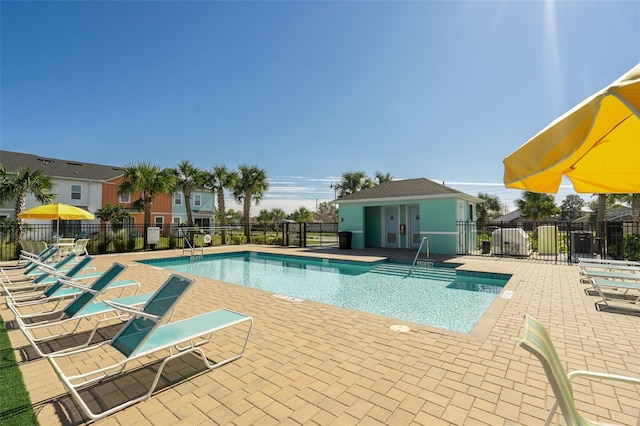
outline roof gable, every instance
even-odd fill
[[[339,198],[336,203],[344,202],[402,198],[420,198],[431,197],[440,195],[444,196],[451,195],[459,195],[466,198],[470,196],[457,190],[438,183],[425,178],[414,178],[416,179],[394,180],[385,182],[370,188],[365,189]]]
[[[60,159],[29,154],[0,150],[0,162],[9,173],[14,173],[21,169],[26,167],[33,171],[37,170],[42,171],[45,175],[56,178],[65,178],[104,181],[123,175],[123,169],[119,167],[110,166],[84,162]]]

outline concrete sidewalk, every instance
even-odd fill
[[[196,359],[177,365],[165,388],[146,400],[98,422],[107,425],[231,424],[240,425],[298,424],[341,425],[359,424],[424,425],[540,425],[544,420],[553,400],[544,372],[536,359],[517,345],[522,335],[522,315],[527,312],[545,324],[550,331],[561,358],[569,370],[586,369],[640,377],[640,315],[597,311],[593,305],[597,298],[586,294],[576,265],[523,262],[513,259],[459,257],[451,260],[464,265],[460,269],[513,274],[504,290],[513,292],[511,299],[498,297],[470,334],[462,334],[309,301],[296,302],[274,297],[272,293],[199,277],[175,311],[174,320],[225,307],[253,316],[255,323],[245,356],[235,362],[180,382],[180,372],[190,374],[202,371]],[[10,334],[37,416],[42,425],[84,424],[86,420],[64,389],[46,359],[24,360],[28,350],[26,338],[16,329]],[[639,410],[640,389],[625,385],[614,388],[608,385],[577,380],[574,390],[580,409],[591,418],[633,425]],[[143,282],[142,291],[152,291],[173,272],[137,263],[136,259],[179,256],[181,251],[98,256],[94,263],[102,271],[117,260],[129,266],[119,279],[130,278]],[[207,249],[206,253],[248,249],[325,257],[368,254],[372,260],[385,253],[237,246]],[[4,305],[0,313],[9,326],[14,316]],[[391,331],[390,325],[408,325],[410,333]],[[86,363],[99,364],[103,359],[86,359]],[[554,421],[564,424],[558,415]]]

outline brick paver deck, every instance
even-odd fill
[[[550,331],[562,360],[569,370],[584,369],[640,376],[640,315],[595,310],[596,297],[585,294],[576,265],[525,262],[512,259],[460,257],[454,261],[463,264],[462,269],[513,274],[504,291],[513,291],[511,299],[498,297],[470,334],[463,334],[308,301],[296,302],[274,297],[271,293],[199,277],[175,311],[174,320],[224,307],[252,315],[255,323],[245,357],[218,369],[199,374],[181,383],[175,377],[203,370],[196,361],[176,365],[168,386],[148,399],[98,422],[105,425],[233,424],[237,425],[304,424],[333,425],[365,424],[418,425],[541,425],[553,400],[544,372],[537,360],[517,345],[522,335],[522,316],[527,312],[543,322]],[[48,362],[44,358],[26,361],[27,341],[18,330],[9,331],[37,416],[42,425],[84,424],[86,420],[63,388]],[[623,385],[615,389],[608,384],[577,381],[574,389],[579,408],[593,418],[632,425],[639,409],[640,389]],[[103,271],[116,260],[129,266],[121,277],[141,280],[144,291],[153,291],[172,271],[140,264],[135,259],[181,255],[175,251],[98,256],[94,262]],[[331,253],[253,246],[255,250],[272,250],[278,253],[303,252],[329,257]],[[3,305],[0,314],[10,326],[14,315]],[[390,325],[405,324],[412,330],[407,333],[392,331]],[[239,248],[209,248],[207,253]],[[85,359],[94,366],[105,359]],[[215,344],[208,347],[215,353]],[[554,420],[563,424],[558,415]]]

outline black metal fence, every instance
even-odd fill
[[[579,257],[594,257],[635,260],[640,259],[640,222],[544,222],[522,221],[520,222],[489,222],[485,223],[467,222],[458,222],[458,233],[465,244],[459,244],[459,254],[486,256],[496,256],[559,262],[576,262]]]
[[[59,232],[58,237],[89,238],[87,249],[90,254],[101,254],[140,251],[145,249],[144,232],[144,225],[121,226],[117,227],[103,224],[74,223],[74,227],[68,226],[57,228],[51,224],[25,224],[21,239],[33,241],[44,241],[52,245],[56,240],[56,233]],[[196,246],[218,246],[224,244],[228,245],[243,244],[247,242],[242,224],[222,227],[215,226],[203,228],[167,224],[154,228],[146,248],[152,250],[175,249],[185,249]],[[286,239],[284,223],[261,223],[251,225],[251,243],[258,244],[283,245]],[[338,245],[337,224],[328,224],[310,223],[306,225],[305,246],[314,245]],[[17,238],[15,223],[4,223],[0,228],[0,260],[11,260],[17,258],[20,248]]]

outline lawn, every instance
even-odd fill
[[[14,354],[4,321],[0,318],[0,352],[1,356],[0,367],[0,424],[4,426],[17,425],[37,425],[38,422],[35,414],[19,368]]]

